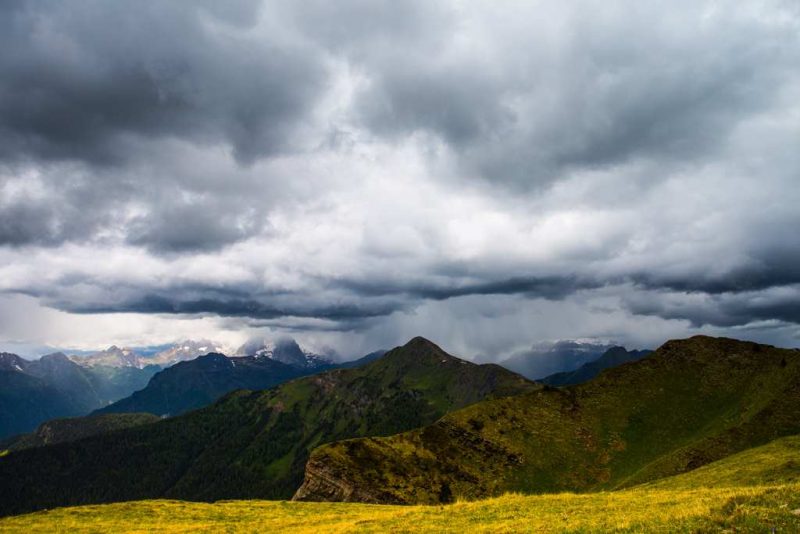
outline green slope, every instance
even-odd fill
[[[689,472],[642,485],[637,487],[671,490],[692,489],[704,487],[736,487],[761,485],[768,486],[789,483],[800,484],[800,436],[791,436],[775,440],[765,445],[755,447],[714,462]]]
[[[336,439],[369,435],[387,435],[431,423],[447,412],[487,398],[523,393],[540,387],[496,365],[475,365],[453,357],[423,338],[416,339],[359,368],[336,370],[291,381],[273,389],[259,392],[235,391],[209,407],[149,425],[70,443],[14,452],[0,459],[0,513],[9,514],[63,505],[164,497],[198,500],[241,498],[289,498],[301,483],[308,452],[316,446]]]
[[[511,491],[533,492],[582,491],[624,487],[684,472],[780,436],[800,433],[800,352],[745,342],[699,336],[686,340],[668,342],[647,358],[605,371],[588,383],[562,389],[549,388],[517,397],[482,402],[447,415],[432,425],[396,436],[353,440],[329,444],[314,451],[307,466],[305,482],[296,495],[296,499],[407,503],[437,503],[457,497],[479,498]]]

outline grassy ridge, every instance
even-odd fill
[[[335,500],[390,503],[433,504],[460,497],[478,499],[516,491],[530,493],[589,491],[626,487],[688,471],[715,460],[779,437],[800,432],[800,352],[733,340],[699,337],[667,343],[646,359],[606,371],[589,383],[564,389],[547,389],[515,397],[482,402],[447,415],[433,425],[387,438],[363,438],[328,444],[313,451],[306,469],[306,481],[295,496],[302,500]],[[359,488],[352,495],[337,488]]]
[[[726,529],[738,532],[768,532],[774,527],[779,533],[800,531],[800,484],[770,487],[708,488],[688,490],[635,489],[609,493],[544,495],[538,496],[507,495],[494,499],[441,506],[400,506],[347,503],[303,503],[279,501],[233,501],[211,504],[174,501],[143,501],[60,509],[0,520],[0,530],[4,532],[190,532],[195,531],[260,532],[501,532],[715,532]]]

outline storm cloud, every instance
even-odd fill
[[[800,336],[800,73],[800,9],[791,2],[675,2],[667,6],[629,2],[302,2],[83,2],[71,4],[43,1],[3,3],[0,7],[0,287],[0,306],[18,305],[18,294],[42,307],[81,317],[148,316],[148,331],[130,333],[139,343],[167,339],[174,321],[202,319],[204,327],[248,335],[254,330],[299,332],[319,344],[374,349],[420,333],[471,354],[510,354],[543,339],[584,339],[645,344],[702,331],[790,344]],[[40,333],[0,326],[0,337],[9,342],[81,344],[60,332],[55,340],[44,324]]]

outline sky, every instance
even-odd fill
[[[329,347],[354,356],[424,335],[456,354],[492,360],[547,340],[580,339],[654,348],[667,339],[698,334],[723,335],[792,347],[800,345],[800,4],[794,1],[722,1],[626,2],[365,0],[140,2],[10,0],[0,6],[0,347],[91,347],[158,344],[185,338],[210,338],[234,346],[253,336],[293,336],[309,348]]]

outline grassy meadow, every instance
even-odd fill
[[[475,502],[462,502],[444,506],[395,506],[340,503],[311,503],[276,501],[225,501],[212,504],[156,500],[66,508],[7,518],[0,521],[0,532],[185,532],[200,531],[223,532],[427,532],[712,532],[771,532],[800,532],[800,483],[779,486],[669,490],[648,488],[588,494],[559,494],[532,496],[511,495]]]

